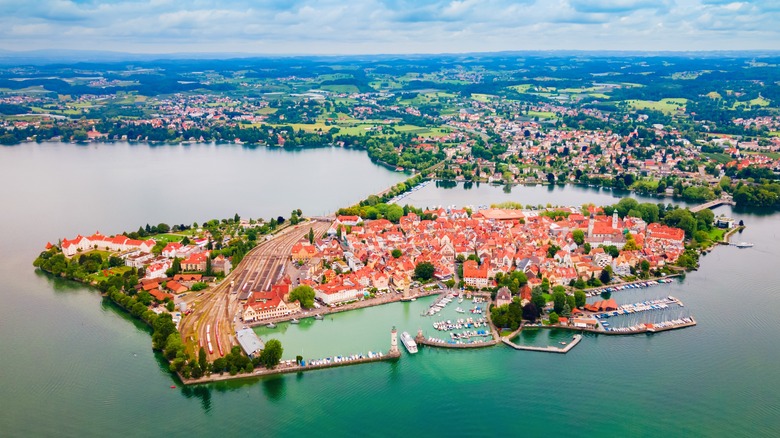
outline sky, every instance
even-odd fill
[[[300,54],[385,54],[482,52],[524,50],[605,50],[676,51],[721,50],[780,50],[780,0],[763,0],[738,2],[715,0],[305,0],[0,0],[0,50],[20,51],[37,50],[90,50],[141,53],[197,53]]]

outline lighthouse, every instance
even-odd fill
[[[395,325],[392,329],[391,334],[391,345],[389,353],[392,354],[398,354],[397,335],[397,331],[395,327]]]

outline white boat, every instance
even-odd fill
[[[293,324],[299,324],[300,321],[299,320],[294,318],[295,319],[290,320],[290,323]]]
[[[267,328],[272,328],[270,329],[276,328],[276,325],[273,323],[269,323],[268,325],[267,323]]]
[[[409,334],[408,332],[403,332],[401,336],[401,340],[407,350],[410,354],[414,354],[418,352],[417,344],[416,343]]]
[[[755,246],[751,243],[745,242],[740,242],[733,245],[739,248],[747,248]]]
[[[323,316],[321,314],[317,314],[315,317],[315,320],[323,320]]]
[[[464,311],[463,309],[459,307],[455,309],[456,312],[461,313],[465,313],[465,309]]]

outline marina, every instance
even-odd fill
[[[670,278],[664,278],[656,280],[641,281],[626,283],[620,285],[603,287],[587,291],[585,296],[589,298],[592,297],[597,296],[603,293],[609,293],[633,289],[642,289],[654,286],[668,284],[670,284],[674,281]]]

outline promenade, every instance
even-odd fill
[[[343,360],[339,362],[332,361],[328,363],[323,363],[315,365],[308,365],[303,366],[298,364],[285,365],[281,364],[272,369],[261,368],[257,369],[250,373],[241,373],[234,375],[228,373],[220,374],[214,374],[196,379],[184,379],[180,374],[179,377],[184,385],[192,385],[210,383],[222,381],[253,378],[292,373],[355,365],[385,361],[397,360],[401,355],[400,351],[383,353],[382,356],[366,357],[349,360]]]

